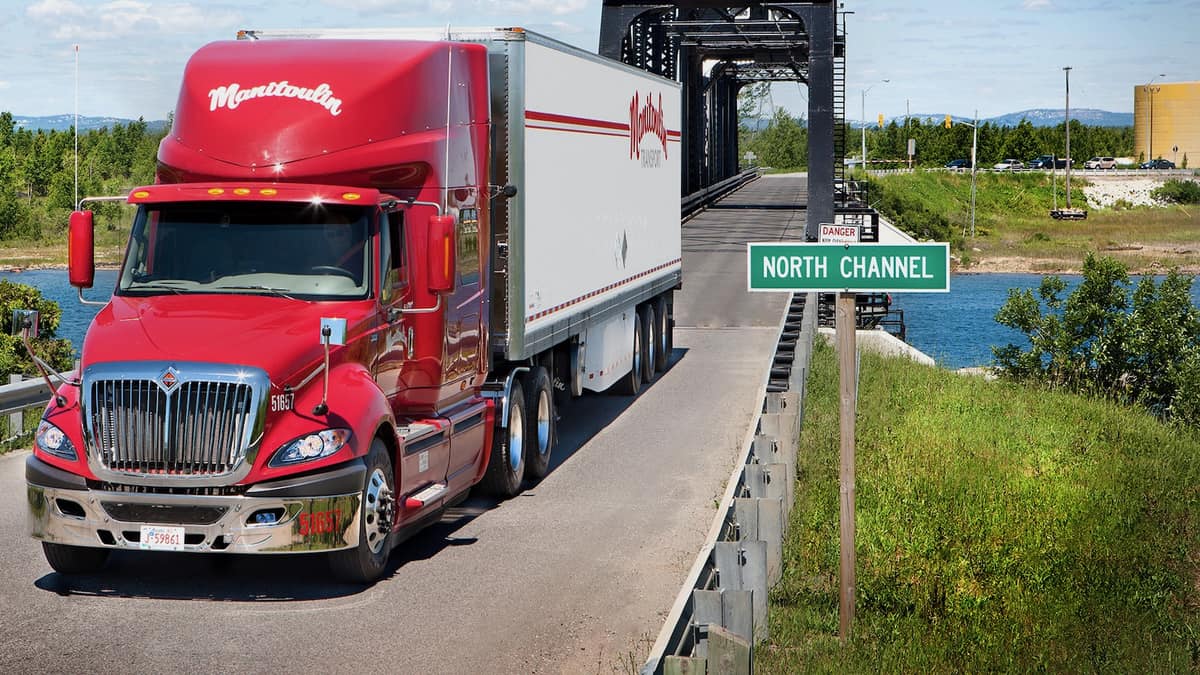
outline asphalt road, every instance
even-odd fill
[[[367,588],[334,583],[320,557],[267,557],[119,552],[101,574],[68,578],[50,571],[37,542],[26,535],[23,451],[0,458],[0,672],[365,672],[429,673],[632,672],[641,665],[705,536],[756,407],[786,299],[783,295],[746,293],[744,242],[803,236],[803,178],[763,178],[684,224],[684,289],[676,298],[676,346],[670,369],[636,398],[589,395],[575,403],[560,426],[561,442],[551,475],[519,497],[504,503],[474,497],[395,551],[388,576]]]

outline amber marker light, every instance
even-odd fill
[[[266,188],[260,190],[260,194],[264,196],[273,196],[277,195],[278,191],[272,188]]]
[[[149,196],[149,192],[144,190],[133,193],[133,197],[138,198],[145,198]]]
[[[243,196],[251,194],[251,190],[244,188],[237,188],[232,191],[236,195]]]
[[[362,197],[359,193],[348,192],[341,195],[343,200],[350,201],[354,201],[358,200]]]
[[[224,194],[224,189],[220,188],[210,188],[207,192],[211,195],[220,195]]]

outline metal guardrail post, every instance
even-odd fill
[[[752,644],[768,637],[767,591],[782,578],[782,543],[794,497],[799,435],[802,424],[806,382],[817,321],[818,298],[815,293],[801,298],[794,296],[780,324],[780,342],[764,380],[763,408],[746,439],[739,469],[732,476],[705,545],[700,552],[641,672],[645,675],[661,673],[752,672]],[[790,372],[782,392],[770,378],[777,362],[791,353]]]
[[[743,540],[732,542],[717,542],[714,548],[714,554],[722,591],[747,591],[751,593],[753,616],[753,627],[752,642],[758,642],[768,638],[767,606],[768,575],[767,570],[767,543],[760,540]]]

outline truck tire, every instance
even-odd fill
[[[379,579],[385,571],[390,553],[395,512],[394,471],[386,447],[381,439],[375,437],[372,441],[366,461],[367,469],[361,496],[361,516],[359,520],[359,543],[357,547],[333,552],[329,558],[330,567],[335,577],[349,583],[371,583]]]
[[[553,448],[556,443],[556,414],[553,390],[549,374],[544,367],[537,367],[528,381],[526,408],[528,417],[527,422],[529,441],[526,445],[525,476],[535,480],[543,478],[548,474]]]
[[[656,364],[658,357],[658,337],[656,327],[657,322],[654,307],[652,303],[643,304],[640,314],[643,339],[642,344],[643,348],[642,359],[642,379],[645,384],[649,384],[654,380],[656,373]]]
[[[642,356],[644,352],[642,345],[642,322],[640,312],[635,315],[632,351],[632,359],[633,363],[630,372],[625,375],[612,386],[612,392],[621,395],[628,395],[635,396],[640,392],[642,384]]]
[[[74,546],[47,542],[42,542],[45,559],[57,573],[68,575],[88,573],[98,571],[105,565],[110,553],[109,549],[99,548]]]
[[[489,462],[482,484],[487,492],[501,499],[508,499],[519,494],[525,471],[525,454],[527,404],[520,377],[513,382],[509,397],[507,428],[497,428],[493,440]]]
[[[656,356],[654,366],[657,372],[664,372],[668,365],[672,350],[671,329],[671,320],[669,314],[668,305],[665,295],[659,297],[653,301],[655,325]]]

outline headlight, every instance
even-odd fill
[[[64,459],[75,460],[77,455],[72,443],[63,431],[46,420],[41,420],[35,435],[35,441],[38,448],[47,453]]]
[[[344,447],[351,437],[350,429],[329,429],[298,438],[280,448],[269,462],[269,466],[276,467],[309,461],[329,456]]]

